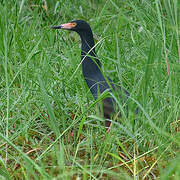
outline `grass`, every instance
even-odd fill
[[[124,179],[180,179],[180,156],[179,152],[180,144],[179,130],[180,126],[180,74],[179,13],[180,5],[177,0],[135,1],[108,0],[88,1],[53,1],[47,0],[44,7],[42,0],[36,1],[0,1],[0,119],[0,179]],[[114,82],[126,88],[132,94],[128,100],[130,113],[128,117],[122,111],[122,118],[114,116],[112,130],[108,134],[105,129],[103,119],[99,117],[97,105],[103,95],[95,102],[84,81],[81,70],[80,57],[80,40],[78,35],[73,32],[50,30],[51,25],[56,25],[70,21],[75,19],[83,19],[89,22],[93,30],[96,43],[97,54],[103,65],[104,71]],[[112,96],[116,99],[117,103],[122,110],[121,103],[114,92]],[[136,107],[140,108],[137,116],[133,115]]]

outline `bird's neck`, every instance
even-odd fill
[[[82,44],[81,49],[81,56],[83,60],[82,64],[83,63],[85,65],[90,63],[91,65],[94,64],[94,66],[101,66],[101,64],[99,60],[98,60],[96,56],[95,47],[92,31],[87,31],[89,32],[81,33],[80,35]],[[89,61],[93,61],[94,62],[89,62]],[[91,58],[88,58],[89,57]]]

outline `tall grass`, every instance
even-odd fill
[[[0,1],[0,120],[0,179],[75,179],[79,178],[84,179],[179,179],[180,173],[179,163],[180,159],[179,151],[180,143],[179,132],[180,110],[180,73],[179,16],[179,4],[178,0],[134,1],[109,0],[89,1],[47,1],[15,1]],[[49,27],[70,21],[74,19],[83,19],[89,22],[93,30],[96,43],[97,54],[103,65],[104,72],[117,84],[128,90],[131,94],[128,100],[129,110],[129,116],[127,117],[116,91],[111,94],[116,100],[122,115],[120,118],[117,113],[112,120],[112,130],[107,134],[104,124],[104,119],[99,115],[97,105],[102,98],[108,94],[105,93],[95,102],[81,74],[80,53],[80,37],[73,32],[61,31],[54,31]],[[137,106],[140,112],[136,115],[135,113]]]

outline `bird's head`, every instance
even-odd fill
[[[68,23],[59,25],[60,26],[54,26],[51,28],[56,29],[64,29],[78,32],[78,33],[82,31],[86,31],[91,30],[91,29],[88,23],[83,20],[75,20],[73,21],[72,21]]]

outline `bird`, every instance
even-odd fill
[[[100,94],[101,95],[104,91],[108,91],[111,92],[115,89],[115,85],[113,84],[111,79],[108,76],[106,79],[102,72],[102,65],[100,61],[97,56],[95,49],[95,45],[92,30],[90,26],[86,21],[82,20],[73,20],[71,22],[52,27],[52,29],[61,29],[73,31],[79,34],[79,35],[81,39],[81,52],[82,68],[82,72],[85,80],[95,100],[97,100]],[[103,116],[105,120],[105,126],[106,128],[110,128],[111,124],[111,118],[113,114],[114,112],[115,114],[115,100],[111,97],[105,97],[102,101],[102,106]],[[125,90],[124,92],[127,97],[130,94]]]

